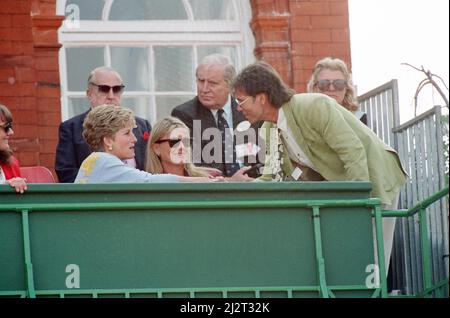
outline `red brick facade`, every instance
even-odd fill
[[[297,91],[304,92],[315,63],[320,59],[326,56],[333,56],[343,59],[351,69],[350,37],[349,30],[348,0],[279,0],[275,1],[263,0],[251,0],[253,15],[251,26],[255,36],[256,43],[255,56],[272,64],[280,73],[286,82]]]
[[[55,0],[2,0],[0,7],[0,102],[6,105],[13,112],[15,133],[11,144],[22,166],[41,165],[54,168],[54,156],[58,133],[57,129],[61,120],[58,57],[58,50],[60,46],[57,40],[57,30],[61,24],[62,17],[55,17]]]
[[[0,102],[8,106],[13,113],[15,132],[12,143],[13,148],[22,166],[41,165],[53,169],[55,151],[58,135],[58,126],[61,120],[58,56],[59,45],[57,39],[57,31],[64,17],[56,17],[56,0],[1,0],[0,7]],[[272,64],[289,84],[299,92],[305,91],[313,66],[318,59],[331,55],[341,58],[351,66],[349,29],[348,0],[250,0],[253,13],[251,25],[256,41],[255,56]]]

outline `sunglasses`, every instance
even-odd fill
[[[161,139],[155,142],[159,144],[164,142],[168,142],[170,147],[173,148],[178,145],[181,141],[182,143],[185,148],[190,147],[190,138],[184,138],[182,139]]]
[[[342,79],[338,79],[334,80],[318,80],[316,84],[320,91],[327,91],[332,83],[333,87],[334,85],[335,90],[341,91],[345,89],[347,86],[347,81]]]
[[[251,96],[248,96],[248,97],[241,101],[238,101],[237,99],[237,105],[241,107],[244,105]]]
[[[12,122],[10,122],[0,125],[0,128],[3,128],[6,134],[7,132],[8,134],[8,131],[13,129],[13,127]]]
[[[93,85],[97,87],[98,87],[98,91],[105,94],[108,94],[112,88],[113,93],[117,95],[122,93],[125,87],[124,85],[109,86],[107,85],[99,85],[94,83],[90,83]]]

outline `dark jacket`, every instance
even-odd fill
[[[172,111],[171,115],[178,118],[186,124],[190,130],[191,136],[193,139],[198,137],[195,133],[193,124],[194,120],[201,120],[201,136],[203,136],[204,131],[209,128],[217,128],[217,124],[215,119],[210,110],[201,104],[197,96],[191,100],[174,108]],[[233,131],[235,131],[235,136],[237,135],[236,128],[239,123],[246,120],[243,114],[237,110],[237,103],[234,98],[231,98],[231,104],[233,123]],[[205,163],[203,156],[193,153],[194,159],[194,163],[198,165],[212,167],[220,170],[225,176],[225,167],[223,163]],[[213,137],[205,140],[202,137],[201,144],[201,150],[213,140]],[[249,128],[254,130],[256,138],[256,143],[258,144],[258,133],[257,129],[261,123],[256,124]],[[257,158],[245,157],[245,163],[253,164],[257,162]],[[196,162],[196,158],[201,158],[201,162]],[[194,153],[196,149],[193,145],[193,151]],[[236,138],[235,138],[234,147],[236,146]]]
[[[59,129],[59,141],[56,149],[55,170],[61,183],[72,183],[76,178],[79,168],[84,159],[92,152],[82,136],[83,126],[83,122],[86,116],[89,111],[67,120],[60,124]],[[136,169],[144,170],[146,148],[151,127],[150,123],[146,120],[135,116],[137,127],[132,130],[137,139],[135,150]],[[147,133],[144,138],[145,131]]]

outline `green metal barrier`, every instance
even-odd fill
[[[419,223],[422,255],[421,256],[422,260],[424,289],[419,295],[408,295],[406,296],[419,297],[429,297],[435,292],[435,296],[440,298],[445,297],[445,288],[448,296],[449,283],[449,279],[447,278],[434,284],[432,282],[432,269],[431,260],[430,241],[426,211],[429,206],[444,197],[449,195],[449,186],[437,192],[433,195],[407,210],[403,210],[393,211],[385,210],[381,212],[382,217],[409,217],[419,213]],[[378,229],[380,223],[378,223]]]
[[[380,210],[380,200],[369,198],[372,184],[363,182],[304,182],[306,183],[216,184],[128,184],[88,185],[70,184],[30,185],[26,194],[18,195],[8,186],[0,186],[0,296],[35,297],[387,297],[382,244],[378,244],[380,259],[380,283],[373,285],[367,284],[370,273],[368,266],[375,264],[372,225],[373,214],[378,224],[386,212]],[[381,229],[378,225],[377,242],[382,242]]]

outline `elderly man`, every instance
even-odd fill
[[[193,99],[172,109],[172,116],[177,117],[189,127],[193,141],[193,151],[194,163],[219,169],[224,176],[230,177],[237,172],[242,164],[237,159],[247,157],[247,162],[256,163],[257,135],[255,127],[244,127],[236,130],[239,124],[245,120],[244,116],[237,110],[237,102],[230,94],[231,84],[237,72],[226,55],[218,54],[212,54],[204,58],[197,67],[196,72],[197,96]],[[236,136],[245,131],[250,132],[247,139]],[[236,154],[236,143],[241,148]]]
[[[250,122],[265,121],[262,127],[266,137],[266,147],[269,151],[263,174],[259,181],[281,180],[338,181],[371,181],[373,185],[372,196],[380,198],[385,209],[397,209],[400,189],[406,181],[406,174],[394,149],[383,143],[373,132],[346,109],[338,105],[335,100],[322,94],[297,94],[284,83],[274,69],[266,63],[259,62],[248,66],[238,75],[233,85],[235,96],[238,101],[238,108]],[[388,267],[394,231],[395,219],[383,219],[383,226],[386,264]]]
[[[56,151],[56,156],[55,169],[60,182],[67,183],[73,183],[82,162],[91,152],[88,146],[82,136],[83,126],[83,121],[90,110],[60,124],[59,131],[59,140]],[[123,91],[125,87],[119,74],[112,68],[104,66],[94,69],[90,74],[88,80],[87,97],[91,105],[91,109],[97,106],[105,104],[116,105],[120,105]],[[126,162],[127,164],[142,170],[144,169],[146,147],[151,126],[147,120],[137,117],[136,120],[137,127],[132,130],[137,139],[135,150],[135,158]]]

